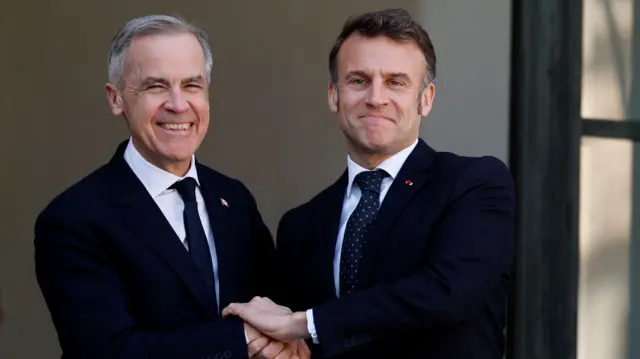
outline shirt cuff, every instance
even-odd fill
[[[246,333],[246,332],[245,330],[244,334],[246,341],[247,344],[249,344],[249,339]]]
[[[319,344],[319,342],[315,326],[312,309],[306,310],[307,328],[309,333],[314,344]]]

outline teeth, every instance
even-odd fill
[[[168,130],[184,131],[190,128],[191,126],[192,125],[188,123],[176,124],[164,123],[166,124],[161,124],[161,127]]]

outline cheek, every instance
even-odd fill
[[[195,96],[189,99],[188,101],[191,108],[197,115],[201,121],[205,121],[209,119],[210,106],[208,98],[205,94],[201,96]]]
[[[199,102],[194,102],[192,106],[195,112],[200,116],[202,116],[201,120],[207,120],[210,111],[210,107],[208,101],[197,101]]]
[[[420,101],[417,97],[407,96],[399,96],[398,98],[394,99],[393,104],[400,120],[398,124],[401,127],[413,127],[413,118],[418,114],[420,109],[419,107]]]
[[[355,112],[358,108],[365,105],[365,99],[366,93],[363,91],[357,91],[345,90],[339,93],[338,101],[338,105],[339,111],[347,113]]]
[[[165,101],[157,96],[144,96],[139,99],[130,107],[129,116],[129,120],[135,122],[137,126],[145,126],[150,125],[152,121],[163,108],[163,105]]]

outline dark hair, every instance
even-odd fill
[[[414,42],[421,50],[427,63],[427,70],[425,75],[424,86],[435,79],[436,73],[436,57],[433,45],[427,32],[410,15],[406,10],[400,8],[388,9],[351,16],[345,23],[342,30],[330,52],[329,59],[329,68],[331,80],[336,85],[338,81],[337,66],[337,55],[343,43],[354,32],[366,37],[371,37],[384,36],[397,41],[404,42]]]

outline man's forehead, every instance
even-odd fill
[[[420,69],[426,65],[426,60],[419,47],[414,43],[397,41],[384,36],[372,37],[366,37],[359,35],[353,35],[346,39],[338,54],[337,58],[339,67],[346,71],[361,71],[393,73],[406,73],[416,71],[413,69]]]
[[[150,78],[155,78],[173,82],[196,77],[205,77],[206,63],[203,52],[196,38],[189,34],[164,34],[160,35],[154,35],[137,38],[132,42],[125,61],[125,73],[139,82]]]

